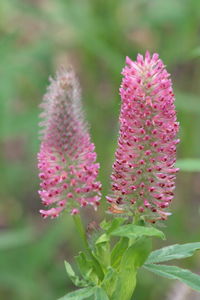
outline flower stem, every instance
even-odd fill
[[[88,243],[86,234],[84,226],[81,219],[80,215],[76,214],[78,215],[74,215],[73,218],[74,222],[80,237],[83,244],[83,246],[88,257],[89,258],[93,261],[94,268],[96,272],[96,274],[98,274],[99,279],[102,280],[104,276],[104,274],[103,272],[100,264],[96,258],[93,254],[90,248]]]
[[[89,249],[89,247],[86,234],[85,231],[84,226],[82,222],[81,218],[79,214],[75,215],[74,214],[73,218],[76,228],[79,234],[84,247],[87,253],[88,253]]]

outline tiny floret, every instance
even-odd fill
[[[179,127],[176,117],[176,113],[174,103],[174,97],[170,75],[166,70],[164,64],[159,58],[158,53],[151,56],[148,51],[144,57],[139,54],[136,61],[126,58],[126,65],[122,72],[123,76],[120,92],[122,102],[120,116],[119,120],[120,124],[120,130],[117,149],[115,155],[116,159],[113,165],[113,171],[111,176],[112,182],[112,193],[106,198],[111,206],[116,205],[128,213],[132,213],[141,217],[145,220],[153,223],[158,220],[165,220],[170,214],[167,210],[174,196],[175,181],[175,177],[178,170],[175,166],[176,158],[176,145],[180,141],[176,138]]]
[[[72,69],[69,70],[62,70],[58,72],[55,79],[50,79],[51,83],[41,105],[43,109],[41,126],[41,142],[40,151],[38,154],[38,167],[40,171],[39,176],[41,180],[41,188],[39,192],[42,202],[48,208],[44,210],[40,210],[41,215],[45,218],[49,217],[54,218],[58,216],[65,209],[73,215],[79,213],[79,209],[88,205],[92,205],[96,209],[99,204],[101,193],[101,184],[97,180],[99,165],[96,161],[95,145],[91,142],[87,124],[85,121],[81,105],[79,84]]]

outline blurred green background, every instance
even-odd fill
[[[103,184],[104,196],[109,187],[109,176],[116,146],[120,103],[118,92],[121,79],[120,73],[127,55],[134,59],[138,52],[144,53],[148,49],[152,52],[158,52],[172,75],[176,98],[178,117],[181,124],[181,143],[178,149],[178,164],[181,168],[177,181],[176,195],[172,207],[173,213],[163,230],[168,237],[168,241],[154,243],[156,247],[176,243],[199,241],[200,231],[200,68],[200,0],[54,0],[0,0],[0,162],[1,166],[0,181],[0,300],[55,300],[74,288],[66,276],[63,261],[66,257],[70,262],[81,248],[71,219],[65,215],[57,220],[42,220],[37,210],[42,207],[37,193],[39,182],[37,176],[36,155],[39,148],[38,133],[38,107],[47,86],[49,75],[54,75],[56,69],[61,65],[73,65],[80,79],[83,92],[83,99],[87,117],[91,125],[91,132],[101,166],[100,179]],[[134,300],[149,300],[166,299],[173,282],[160,279],[146,271],[140,271],[139,281]],[[180,265],[200,273],[200,257],[198,253],[194,258],[186,260]],[[103,204],[98,213],[98,219],[102,218]],[[191,295],[182,299],[193,299]]]

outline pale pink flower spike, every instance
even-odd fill
[[[99,164],[95,163],[96,159],[96,154],[94,151],[94,144],[90,142],[90,137],[81,106],[79,84],[76,79],[73,71],[71,70],[63,70],[57,73],[55,80],[51,79],[51,83],[41,105],[44,111],[41,115],[43,119],[40,125],[43,127],[42,132],[42,140],[40,150],[38,154],[38,168],[41,170],[39,176],[42,181],[41,188],[39,192],[42,202],[46,206],[51,206],[46,210],[39,210],[44,218],[48,217],[55,218],[64,210],[69,211],[72,215],[79,213],[79,208],[84,206],[91,205],[96,209],[99,204],[101,184],[96,179],[98,174]]]
[[[176,113],[174,103],[174,97],[171,80],[169,78],[170,74],[167,72],[163,63],[159,58],[158,54],[155,54],[151,57],[148,51],[144,58],[139,53],[136,63],[127,57],[125,67],[122,73],[124,76],[120,90],[122,102],[120,116],[120,130],[117,149],[115,155],[116,159],[113,165],[112,182],[112,193],[106,198],[111,205],[110,210],[112,213],[112,207],[116,206],[124,212],[132,211],[135,214],[142,216],[143,219],[153,223],[157,220],[165,220],[170,213],[166,211],[170,204],[174,196],[175,180],[175,175],[178,170],[175,166],[176,158],[176,145],[179,141],[176,137],[179,128],[179,124],[176,120]]]

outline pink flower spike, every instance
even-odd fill
[[[112,192],[106,197],[109,203],[116,204],[119,209],[126,208],[128,215],[131,212],[140,216],[147,221],[153,223],[157,220],[165,220],[171,214],[166,211],[173,197],[173,191],[175,184],[175,176],[178,170],[175,166],[176,158],[176,144],[180,141],[176,138],[179,126],[176,120],[176,113],[174,105],[174,97],[170,75],[166,70],[164,65],[157,54],[152,55],[147,51],[144,57],[139,54],[136,61],[132,61],[128,56],[126,59],[126,65],[122,72],[123,76],[120,92],[122,102],[120,115],[119,119],[120,123],[120,132],[118,142],[118,146],[115,155],[116,159],[113,165],[113,171],[111,176],[112,182]],[[122,200],[118,202],[119,197]]]
[[[38,167],[40,171],[39,176],[42,182],[39,194],[45,206],[51,206],[46,210],[40,210],[41,215],[45,218],[49,217],[53,218],[58,217],[63,210],[67,210],[70,214],[75,214],[79,213],[79,207],[91,205],[96,209],[99,204],[100,196],[101,183],[97,181],[97,178],[99,166],[96,162],[96,156],[94,144],[91,142],[87,123],[85,122],[81,104],[79,84],[72,69],[68,70],[62,70],[56,74],[56,79],[50,79],[51,83],[41,105],[43,111],[42,115],[43,120],[40,125],[42,127],[41,136],[41,143],[40,150],[38,154]],[[81,203],[79,199],[83,199]]]

